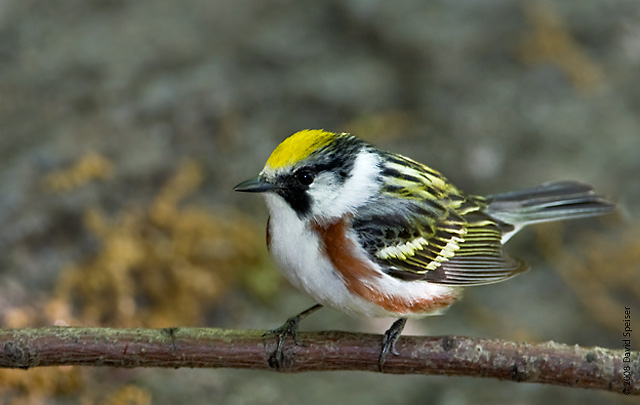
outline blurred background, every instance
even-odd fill
[[[233,185],[257,173],[277,143],[303,127],[352,132],[385,149],[400,152],[435,168],[468,193],[487,194],[533,186],[546,181],[568,179],[589,183],[621,204],[617,213],[605,217],[532,227],[510,241],[508,251],[530,263],[533,270],[505,283],[468,289],[465,298],[444,316],[409,322],[405,334],[454,334],[534,342],[549,341],[621,349],[624,307],[640,314],[640,94],[640,2],[630,0],[555,1],[551,0],[307,1],[158,0],[151,2],[116,0],[0,0],[0,326],[15,328],[57,324],[126,327],[204,326],[229,328],[270,329],[314,303],[288,285],[271,262],[263,240],[267,213],[260,197],[232,192]],[[63,368],[0,371],[0,404],[168,404],[172,403],[263,404],[348,402],[352,404],[412,403],[459,404],[628,403],[622,395],[558,387],[467,378],[384,375],[352,372],[288,374],[241,370],[182,370]],[[354,319],[327,309],[304,321],[302,330],[340,329],[378,333],[387,329],[392,320]],[[631,347],[640,350],[640,334]]]

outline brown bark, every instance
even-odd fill
[[[262,337],[262,331],[242,331],[198,328],[132,329],[46,327],[33,329],[0,329],[0,368],[24,368],[69,365],[125,367],[181,367],[271,369],[268,359],[275,347],[276,339],[271,336]],[[448,375],[485,377],[522,382],[533,382],[603,390],[640,395],[640,352],[631,352],[625,361],[625,351],[594,347],[586,348],[549,342],[536,344],[453,336],[428,337],[402,336],[397,344],[398,356],[388,355],[383,372],[398,374]],[[382,338],[378,335],[337,332],[315,333],[298,333],[299,345],[288,339],[285,348],[285,361],[281,370],[286,372],[348,370],[378,371],[378,357]]]

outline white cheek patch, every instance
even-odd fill
[[[318,176],[308,191],[312,201],[312,215],[327,220],[340,217],[346,214],[355,212],[358,208],[371,200],[379,191],[380,185],[378,179],[380,158],[375,154],[370,152],[360,153],[356,159],[350,177],[342,184],[335,178],[335,174],[329,173],[324,173]]]

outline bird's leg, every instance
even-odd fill
[[[322,307],[319,303],[290,318],[281,326],[267,332],[262,336],[272,335],[276,335],[278,339],[276,348],[269,358],[269,364],[272,368],[279,369],[282,367],[284,360],[284,355],[283,350],[284,346],[284,342],[287,336],[291,336],[296,344],[299,345],[300,343],[297,338],[297,331],[299,322]]]
[[[390,352],[395,355],[399,355],[395,348],[395,345],[401,334],[403,330],[407,320],[406,318],[399,318],[394,322],[388,330],[384,333],[383,340],[382,349],[380,354],[378,363],[379,367],[379,371],[383,372],[383,367],[386,360],[386,355]]]

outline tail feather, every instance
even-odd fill
[[[594,193],[590,186],[575,182],[565,181],[548,183],[537,187],[520,191],[508,192],[487,197],[488,205],[486,212],[493,217],[514,226],[517,230],[526,225],[533,223],[584,217],[606,214],[615,209],[615,204],[607,200],[602,196]]]

